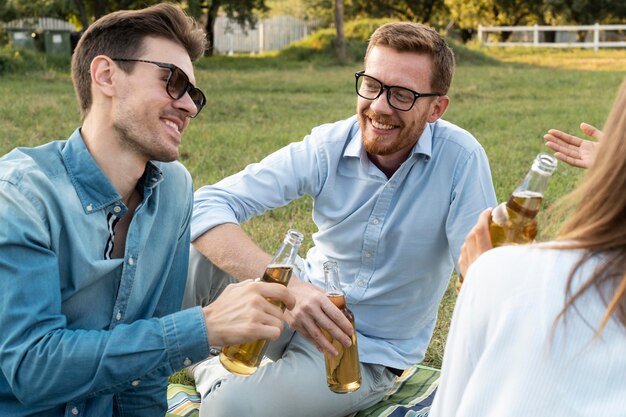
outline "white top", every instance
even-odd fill
[[[566,281],[572,268],[581,255],[579,251],[546,249],[544,245],[501,247],[485,253],[471,266],[456,306],[445,351],[441,382],[429,417],[453,416],[458,417],[525,417],[626,416],[626,328],[615,319],[611,319],[599,338],[593,338],[606,309],[597,291],[592,287],[554,327],[555,319],[564,305]],[[587,263],[574,279],[574,289],[578,288],[582,278],[587,280],[598,261],[597,257]]]

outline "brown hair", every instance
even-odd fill
[[[206,46],[206,38],[203,31],[194,19],[188,16],[180,9],[172,4],[164,3],[139,10],[113,12],[99,19],[90,26],[82,36],[75,50],[72,60],[72,78],[81,110],[81,116],[85,117],[92,103],[90,69],[91,62],[97,55],[105,55],[111,57],[132,57],[141,54],[145,37],[150,36],[165,38],[176,42],[183,46],[193,61],[203,56]],[[129,71],[132,70],[132,64],[123,68]]]
[[[454,53],[437,31],[425,25],[409,22],[394,22],[382,25],[371,35],[365,57],[366,62],[371,49],[376,46],[388,46],[399,52],[413,52],[427,54],[432,58],[433,66],[431,76],[431,86],[434,91],[446,95],[452,82],[455,66]]]
[[[562,317],[565,313],[583,293],[594,287],[602,294],[607,294],[607,289],[612,290],[605,314],[597,331],[599,335],[613,314],[626,327],[626,192],[626,115],[626,81],[624,81],[604,127],[604,133],[600,149],[581,186],[567,197],[565,201],[576,206],[575,211],[559,232],[558,241],[569,241],[560,246],[569,249],[582,249],[586,253],[575,266],[569,277],[566,289],[566,303],[558,318]],[[572,280],[575,273],[590,257],[602,255],[602,262],[580,288],[572,294]]]

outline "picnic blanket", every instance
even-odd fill
[[[414,365],[406,370],[396,381],[394,385],[380,402],[368,408],[351,415],[350,417],[427,417],[439,382],[440,370],[420,365]],[[193,386],[177,384],[170,384],[167,391],[168,407],[167,417],[199,417],[200,396]]]

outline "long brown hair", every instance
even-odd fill
[[[566,303],[558,318],[562,318],[565,313],[583,293],[593,288],[603,292],[608,288],[613,290],[604,316],[597,331],[599,335],[609,320],[613,316],[626,327],[626,133],[626,79],[621,86],[614,104],[604,127],[604,135],[594,163],[587,173],[583,182],[566,200],[575,204],[576,210],[561,228],[557,240],[563,242],[562,247],[570,249],[582,249],[585,254],[575,266],[568,279],[566,290]],[[592,274],[579,289],[572,293],[572,281],[575,273],[590,257],[602,255],[602,261]]]
[[[92,24],[81,37],[72,58],[72,78],[82,113],[83,119],[92,105],[91,86],[91,80],[89,72],[91,62],[97,55],[105,55],[111,57],[131,57],[141,53],[144,46],[144,40],[147,36],[162,37],[176,42],[184,47],[193,62],[203,55],[206,47],[206,40],[204,32],[194,19],[186,15],[181,9],[174,5],[165,3],[139,10],[124,10],[111,13],[101,18]]]

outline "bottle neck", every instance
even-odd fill
[[[552,174],[531,168],[522,182],[517,188],[514,192],[514,194],[523,192],[543,195],[547,187],[548,181]]]
[[[274,257],[271,262],[272,264],[285,265],[294,265],[295,261],[300,245],[301,244],[293,244],[283,243],[283,244]]]
[[[335,261],[328,261],[324,263],[323,267],[325,278],[325,290],[327,296],[343,296],[344,293],[342,289],[338,271],[338,267]]]
[[[549,179],[554,172],[557,166],[557,160],[553,155],[541,152],[537,155],[531,168],[518,188],[514,192],[514,194],[518,194],[523,193],[527,195],[539,196],[543,196],[545,190]]]
[[[303,240],[303,235],[295,230],[289,230],[281,246],[272,259],[271,264],[280,265],[294,265],[299,249]]]

